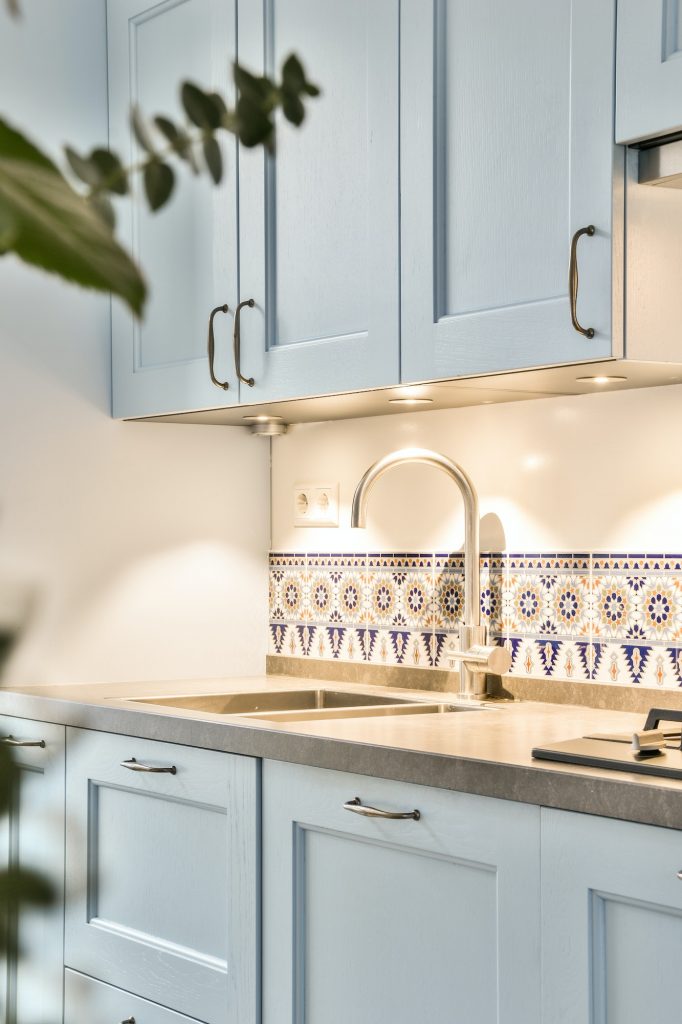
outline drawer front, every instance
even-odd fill
[[[126,992],[67,969],[64,977],[65,997],[65,1021],[69,1024],[117,1024],[134,1020],[135,1024],[194,1024],[189,1018]]]
[[[122,736],[71,729],[67,731],[67,900],[65,946],[65,965],[208,1023],[250,1024],[256,1020],[258,944],[257,932],[259,772],[257,759]],[[138,770],[143,767],[174,770],[166,772]]]
[[[42,1024],[60,1021],[62,1010],[63,957],[64,809],[65,730],[63,726],[6,716],[0,718],[0,737],[4,742],[11,741],[15,762],[20,769],[9,815],[0,819],[0,865],[3,869],[10,866],[37,871],[51,882],[55,896],[52,907],[24,908],[18,919],[11,922],[12,933],[23,953],[20,958],[10,957],[5,969],[0,970],[0,1020],[5,1024]]]

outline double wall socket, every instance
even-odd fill
[[[294,499],[293,521],[294,527],[338,527],[339,509],[339,502],[338,498],[339,488],[338,483],[313,483],[311,484],[299,484],[294,487],[293,495]]]

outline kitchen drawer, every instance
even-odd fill
[[[133,1021],[137,1024],[193,1024],[189,1018],[124,991],[67,969],[65,973],[64,985],[65,989],[65,1024],[118,1024],[118,1022]]]
[[[257,915],[258,870],[259,764],[254,758],[72,728],[67,731],[67,832],[66,855],[67,902],[65,940],[65,965],[182,1013],[215,1024],[231,1021],[248,1024],[256,1021],[258,944]]]

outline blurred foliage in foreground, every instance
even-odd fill
[[[235,63],[233,70],[237,99],[232,109],[219,93],[205,91],[193,82],[183,82],[179,90],[184,115],[181,123],[161,114],[147,121],[138,109],[131,112],[131,124],[143,159],[128,169],[114,152],[98,146],[85,156],[65,146],[66,159],[79,187],[73,187],[53,161],[19,129],[0,115],[0,256],[11,251],[24,261],[82,286],[112,292],[122,298],[136,315],[141,316],[148,291],[141,271],[115,239],[112,197],[126,195],[136,174],[142,177],[147,202],[153,211],[161,209],[171,197],[176,181],[173,161],[185,162],[195,174],[207,173],[216,185],[224,175],[224,162],[219,139],[222,132],[234,135],[244,147],[262,146],[273,153],[276,135],[275,120],[278,110],[289,123],[300,127],[305,117],[304,99],[319,96],[319,89],[307,80],[301,61],[293,53],[283,63],[279,80],[254,75]],[[4,0],[11,15],[19,16],[18,0]]]

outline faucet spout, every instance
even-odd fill
[[[407,463],[431,465],[439,469],[455,482],[461,493],[464,504],[465,526],[464,557],[464,622],[466,626],[480,626],[480,552],[478,499],[474,485],[464,470],[456,463],[445,456],[429,449],[415,448],[405,448],[386,455],[373,464],[363,476],[357,486],[352,503],[351,527],[365,527],[368,497],[375,482],[393,467]]]

